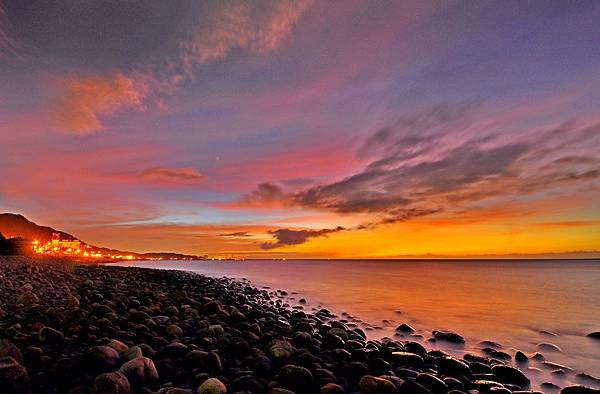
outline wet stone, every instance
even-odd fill
[[[594,339],[600,340],[600,331],[595,331],[597,332],[592,332],[586,335],[588,337]]]
[[[444,381],[437,377],[429,373],[420,373],[416,378],[416,382],[426,387],[435,394],[444,394],[448,391],[448,387]]]
[[[411,326],[405,323],[401,323],[396,329],[396,331],[406,333],[411,333],[415,331],[415,329]]]
[[[528,361],[529,361],[528,357],[522,352],[521,351],[517,351],[514,357],[517,362],[524,363]]]
[[[570,386],[563,388],[560,392],[560,394],[600,394],[600,389],[596,389],[585,386],[579,385],[573,385],[575,386]]]
[[[542,351],[551,352],[560,352],[562,351],[560,347],[551,343],[541,343],[537,345],[537,348]]]
[[[528,387],[530,384],[530,380],[523,372],[518,369],[505,365],[496,365],[492,367],[493,374],[503,383],[507,383],[514,384],[518,385],[522,387]]]
[[[406,352],[392,352],[392,359],[395,364],[403,366],[422,367],[424,364],[423,358],[419,355],[414,353]]]
[[[461,344],[465,343],[465,338],[460,335],[451,331],[438,331],[434,330],[432,333],[434,337],[434,338],[454,343]]]
[[[463,361],[450,357],[445,357],[439,360],[438,369],[439,373],[449,376],[454,377],[470,376],[471,370],[468,364]]]

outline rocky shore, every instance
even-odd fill
[[[324,309],[311,313],[288,307],[270,291],[226,278],[213,278],[186,272],[84,265],[61,261],[48,262],[30,261],[24,258],[1,258],[0,263],[0,393],[171,393],[219,394],[224,393],[317,393],[330,394],[359,392],[364,394],[411,393],[421,394],[502,393],[530,392],[530,379],[522,371],[500,360],[469,354],[458,360],[440,351],[429,351],[419,343],[408,340],[386,338],[369,342],[361,328],[350,328]],[[579,386],[562,388],[563,394],[596,393],[600,390]],[[434,337],[440,340],[460,341],[458,333],[433,332]],[[403,325],[398,330],[410,330],[411,326]]]

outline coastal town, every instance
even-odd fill
[[[32,247],[33,253],[37,255],[60,256],[86,257],[99,259],[103,258],[123,260],[134,260],[134,255],[108,254],[110,253],[105,254],[89,245],[84,243],[77,239],[63,239],[60,233],[56,232],[52,234],[52,239],[47,242],[41,242],[35,239],[32,243]],[[151,258],[151,260],[162,260],[162,258],[158,257],[156,258]]]

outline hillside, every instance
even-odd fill
[[[52,238],[52,233],[59,233],[62,239],[80,240],[85,245],[89,244],[68,233],[53,228],[48,226],[41,226],[29,220],[22,215],[10,213],[0,213],[0,234],[7,238],[13,238],[18,237],[30,240],[37,240],[41,243],[49,242]],[[93,248],[103,253],[110,253],[114,255],[129,255],[139,258],[190,259],[201,259],[199,256],[167,252],[137,253],[128,251],[124,251],[93,245],[89,245]]]
[[[51,240],[53,233],[60,233],[62,238],[66,238],[77,239],[77,238],[69,234],[47,226],[40,226],[21,215],[9,213],[2,213],[0,216],[0,231],[6,238],[21,237],[34,240],[35,238],[41,242],[47,242]]]

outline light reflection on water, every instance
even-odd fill
[[[513,355],[517,349],[532,355],[538,343],[549,342],[561,347],[562,353],[544,352],[546,359],[600,377],[600,342],[584,337],[587,333],[600,330],[600,261],[565,260],[561,261],[439,261],[305,260],[289,261],[253,261],[231,262],[193,261],[147,261],[119,263],[123,265],[187,270],[210,275],[249,279],[256,285],[263,285],[298,293],[309,300],[308,308],[326,307],[336,313],[346,312],[364,322],[361,327],[370,329],[366,333],[373,338],[393,335],[395,327],[402,322],[411,323],[427,340],[434,329],[455,331],[466,337],[467,343],[462,349],[450,345],[426,343],[428,348],[441,348],[456,355],[468,351],[480,351],[479,340],[493,340],[502,344],[503,350]],[[550,369],[531,361],[530,366],[542,368],[543,374],[528,373],[536,385],[544,381],[551,381],[561,386],[577,381],[572,373],[565,378],[559,378],[550,374]],[[293,303],[301,296],[290,294]]]

